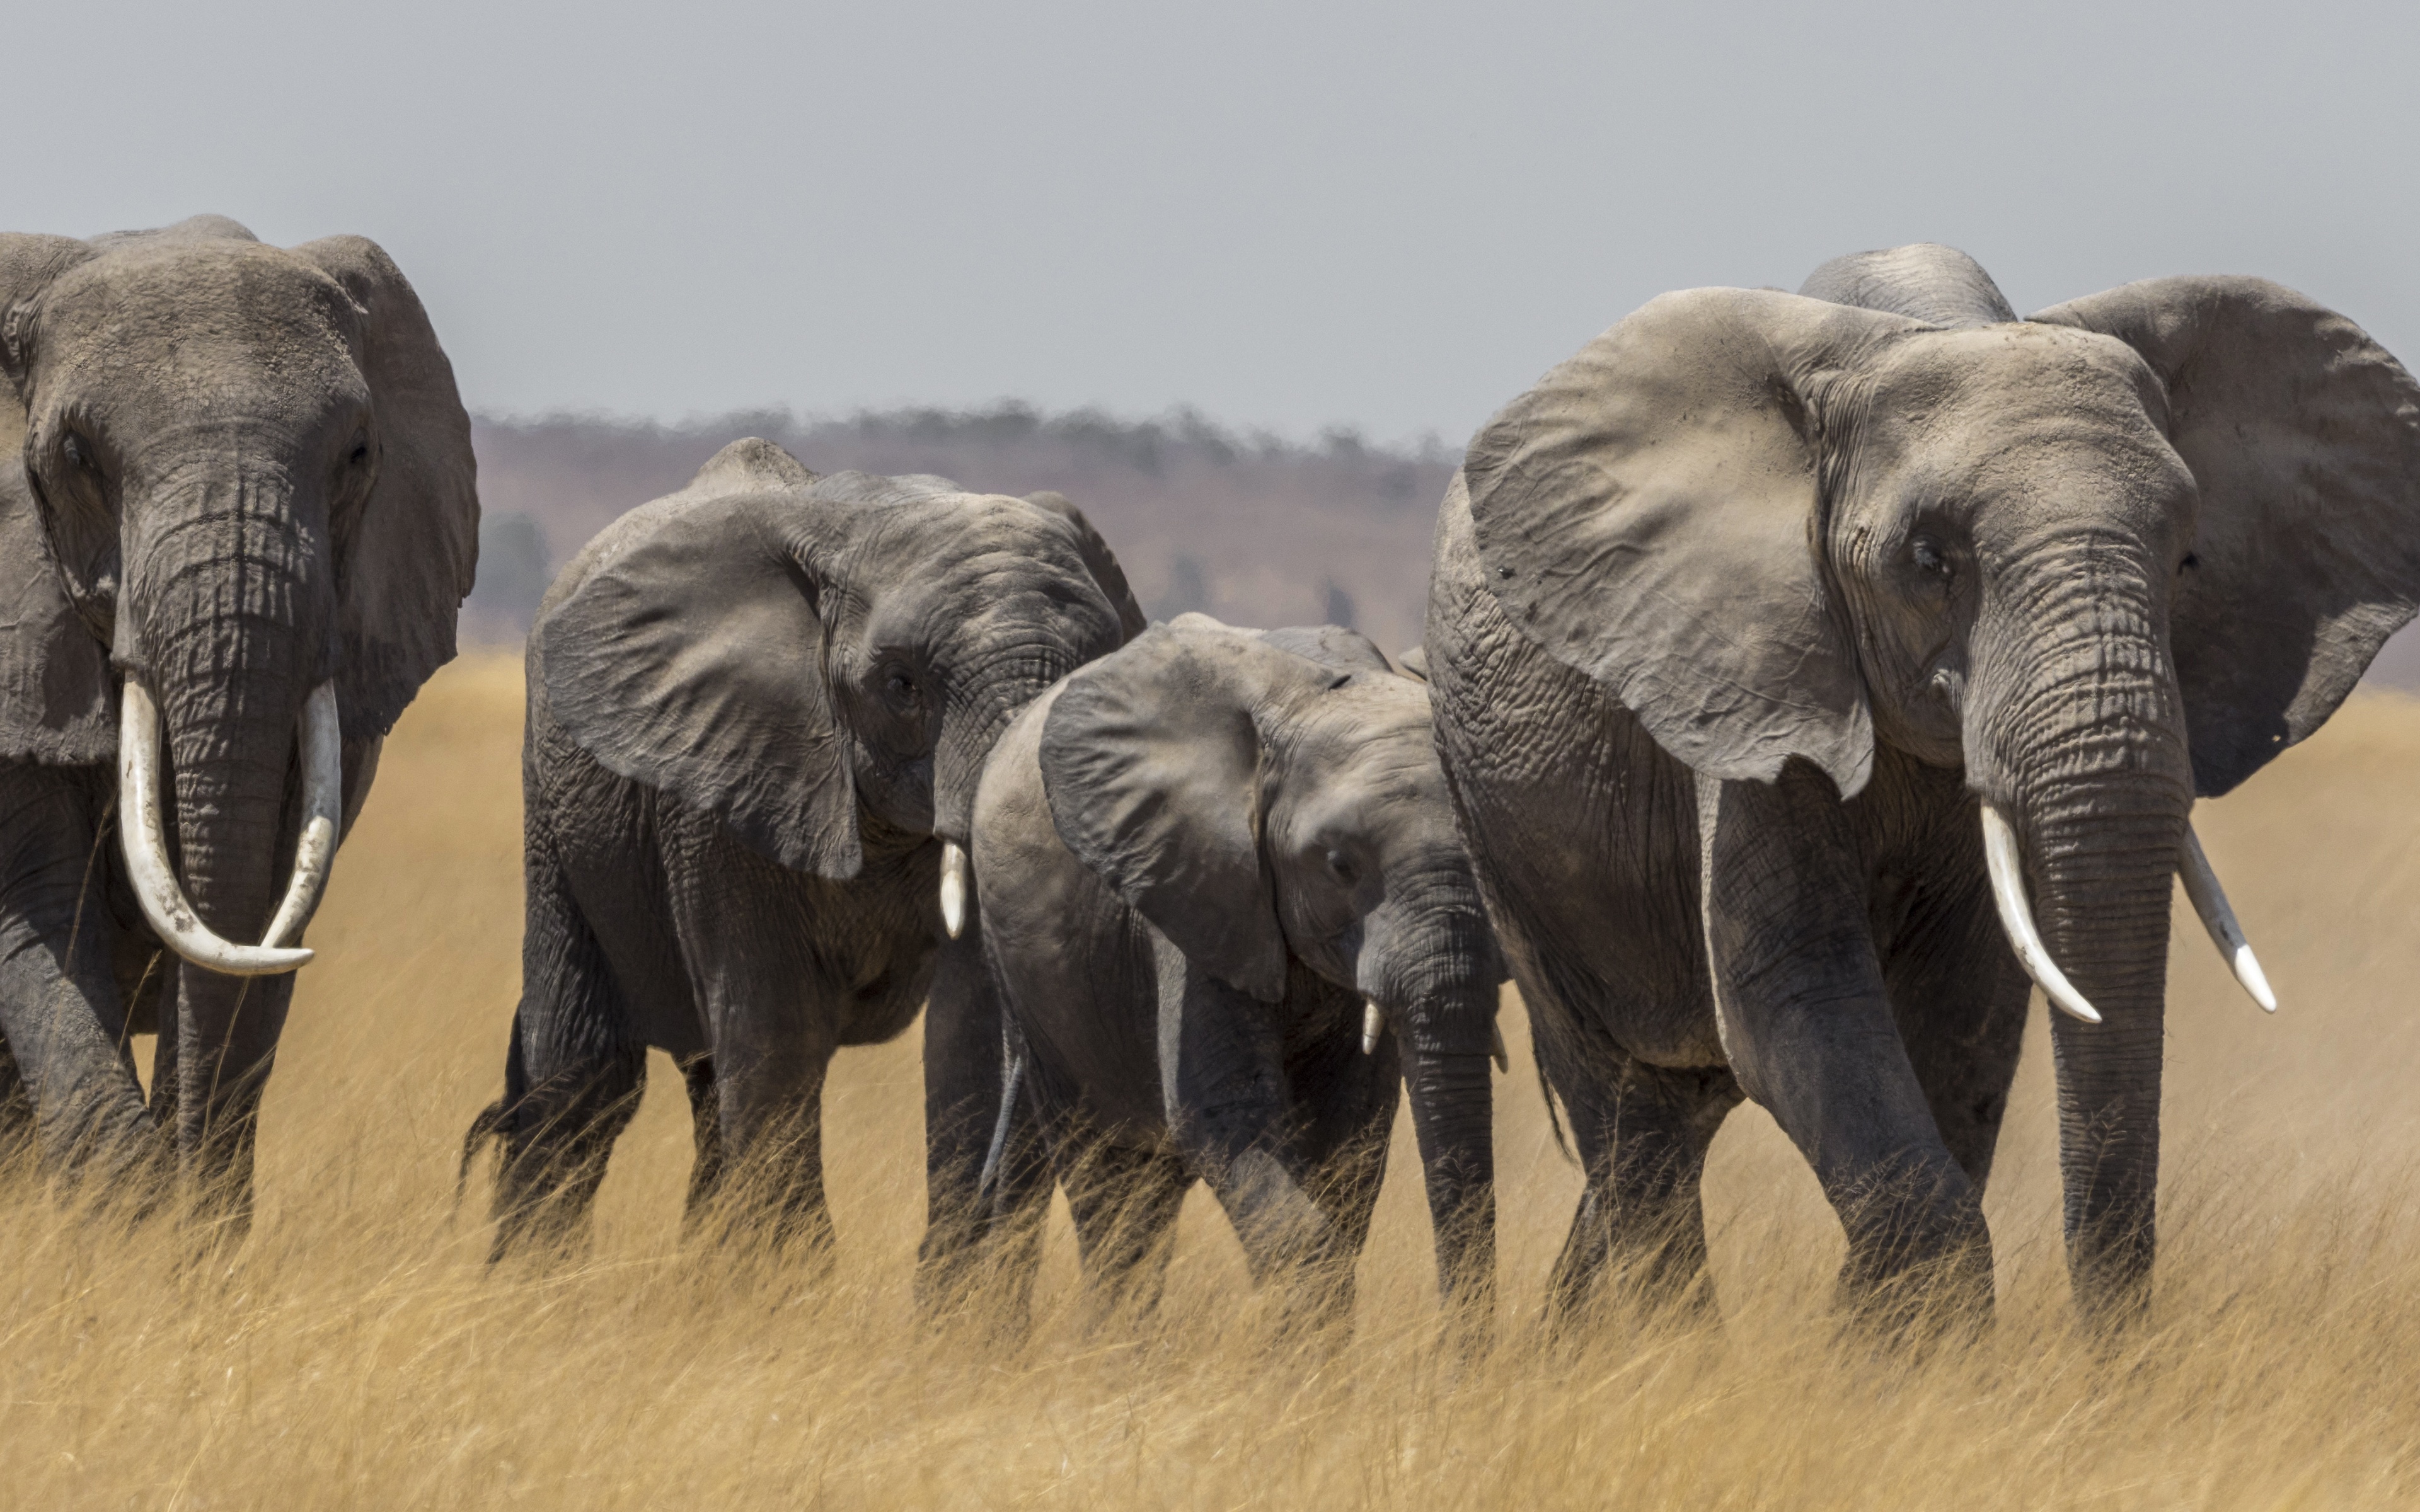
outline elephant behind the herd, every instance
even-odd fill
[[[1910,247],[1826,264],[1799,294],[1708,288],[1664,296],[1621,322],[1498,414],[1474,440],[1439,517],[1427,642],[1441,752],[1547,1076],[1569,1105],[1589,1180],[1555,1279],[1568,1300],[1619,1255],[1681,1288],[1703,1267],[1698,1185],[1711,1135],[1744,1094],[1766,1106],[1809,1161],[1850,1232],[1849,1295],[1869,1301],[1912,1266],[1942,1267],[1975,1304],[1989,1305],[1991,1257],[1978,1206],[2019,1047],[2029,968],[2052,998],[2070,1268],[2087,1314],[2125,1317],[2146,1298],[2153,1248],[2170,878],[2180,872],[2255,995],[2267,995],[2187,826],[2195,796],[2222,795],[2327,718],[2420,598],[2420,387],[2351,322],[2274,285],[2237,278],[2154,279],[2016,319],[1983,270],[1949,248]]]
[[[305,949],[297,948],[338,840],[366,796],[381,740],[425,680],[453,655],[457,610],[473,581],[478,514],[469,425],[447,360],[410,284],[377,245],[344,236],[280,251],[223,218],[202,217],[164,229],[95,239],[0,235],[0,1120],[29,1118],[48,1165],[146,1183],[166,1154],[241,1223],[248,1214],[255,1117]],[[158,1033],[149,1106],[126,1047],[130,1033]]]

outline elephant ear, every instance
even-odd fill
[[[105,647],[75,611],[59,584],[20,455],[0,455],[0,759],[60,765],[95,765],[109,763],[116,751],[114,683]]]
[[[2325,721],[2362,676],[2382,642],[2420,609],[2420,388],[2404,367],[2350,320],[2286,287],[2256,278],[2188,276],[2142,281],[2042,311],[2032,318],[2109,334],[2134,347],[2167,388],[2169,440],[2194,474],[2201,499],[2196,534],[2173,602],[2170,631],[2199,794],[2221,795]]]
[[[1028,502],[1060,515],[1076,530],[1083,561],[1092,578],[1119,614],[1123,641],[1132,641],[1150,623],[1135,598],[1122,568],[1110,548],[1077,505],[1056,491],[1042,491],[1025,496]]]
[[[1919,325],[1903,317],[1763,290],[1700,289],[1662,296],[1606,332],[1497,414],[1471,442],[1462,474],[1483,575],[1513,624],[1557,657],[1604,684],[1668,751],[1698,771],[1721,779],[1772,780],[1793,755],[1822,767],[1847,796],[1864,786],[1872,760],[1871,718],[1852,639],[1819,559],[1823,391],[1878,346]]]
[[[85,242],[64,237],[23,234],[0,234],[0,369],[7,380],[0,383],[0,456],[15,456],[22,451],[27,422],[28,341],[34,322],[34,301],[59,274],[94,255],[94,249]]]
[[[293,252],[336,279],[362,313],[362,373],[370,392],[378,448],[376,480],[340,560],[338,699],[341,723],[349,734],[383,735],[430,675],[455,655],[457,616],[474,579],[479,513],[470,426],[450,366],[416,293],[385,252],[365,238],[337,237],[303,244]]]
[[[549,709],[566,733],[608,769],[719,818],[747,845],[778,864],[838,881],[855,877],[862,860],[847,743],[827,687],[819,561],[848,510],[818,496],[806,471],[770,442],[735,441],[706,464],[687,489],[626,515],[569,566],[533,632]]]
[[[1153,626],[1129,645],[1078,671],[1063,685],[1044,724],[1038,749],[1043,784],[1058,834],[1078,858],[1190,958],[1218,978],[1264,1002],[1283,999],[1288,954],[1261,847],[1262,741],[1257,715],[1300,692],[1336,681],[1336,673],[1269,644],[1253,633],[1200,623]]]

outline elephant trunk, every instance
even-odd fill
[[[1440,1293],[1449,1302],[1486,1310],[1493,1303],[1496,1250],[1491,1069],[1498,978],[1493,941],[1466,868],[1424,887],[1396,887],[1398,895],[1365,919],[1358,986],[1399,1031],[1403,1067],[1433,1224]]]
[[[318,501],[302,501],[280,470],[214,461],[173,475],[130,518],[139,522],[120,615],[130,748],[120,752],[131,868],[140,879],[147,862],[173,862],[168,899],[156,888],[145,899],[171,915],[163,938],[181,949],[211,941],[258,941],[297,931],[314,898],[298,896],[287,861],[300,841],[305,891],[323,876],[341,802],[333,690],[326,689],[334,597]],[[205,1125],[240,1146],[213,1165],[240,1164],[246,1128],[290,993],[290,978],[247,982],[263,963],[242,953],[216,960],[206,943],[192,952],[178,981],[178,1143],[191,1155],[204,1143]],[[157,823],[157,784],[141,780],[151,737],[144,707],[153,702],[164,730],[173,832]],[[256,455],[256,448],[213,448],[219,456]]]
[[[1970,782],[1982,794],[1988,846],[1993,810],[2007,818],[2042,951],[2101,1021],[2086,1023],[2072,1004],[2053,1019],[2068,1251],[2078,1300],[2088,1315],[2109,1319],[2137,1311],[2146,1301],[2155,1243],[2165,983],[2172,886],[2187,833],[2193,785],[2160,606],[2109,589],[2130,576],[2071,567],[2054,578],[2024,618],[2049,630],[2016,655],[1983,664],[2003,676],[1985,683],[1968,710]]]
[[[933,833],[962,847],[970,837],[974,793],[990,752],[1006,727],[1030,702],[1089,658],[1061,637],[1038,632],[1008,633],[978,618],[968,628],[970,654],[943,660],[965,670],[954,677],[933,759]]]

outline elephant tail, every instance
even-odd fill
[[[508,1097],[500,1097],[475,1116],[464,1135],[458,1166],[455,1203],[458,1212],[466,1193],[468,1179],[473,1166],[491,1141],[501,1146],[509,1133],[510,1124]]]
[[[458,1171],[456,1209],[458,1213],[472,1168],[489,1143],[505,1146],[513,1130],[514,1113],[527,1092],[527,1077],[522,1057],[520,1015],[517,1007],[512,1024],[503,1094],[476,1115],[464,1134]]]
[[[1580,1163],[1567,1140],[1562,1121],[1559,1116],[1556,1098],[1546,1073],[1542,1058],[1533,1055],[1533,1063],[1543,1102],[1546,1110],[1557,1148],[1566,1161],[1576,1168]]]

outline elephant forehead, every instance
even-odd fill
[[[358,317],[343,289],[325,273],[277,249],[233,241],[140,243],[79,265],[60,279],[43,303],[39,330],[43,364],[70,363],[81,374],[116,388],[177,390],[193,398],[209,398],[252,377],[289,387],[361,386],[350,347]]]
[[[2021,419],[2039,416],[2157,416],[2164,412],[2165,396],[2158,378],[2130,346],[2096,333],[2027,322],[2011,322],[1986,327],[1913,332],[1887,347],[1873,375],[1872,401],[1878,412],[1904,425],[1941,430],[1979,424],[2004,426]]]
[[[1445,796],[1442,771],[1436,757],[1425,689],[1392,673],[1360,674],[1312,700],[1291,732],[1283,771],[1304,777],[1299,788],[1308,802],[1435,804],[1443,817]]]

